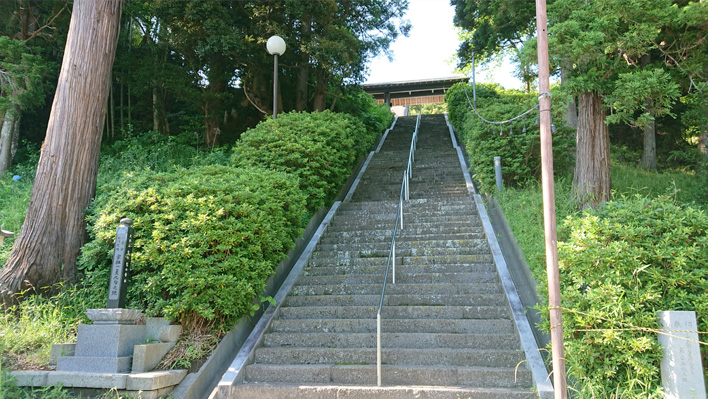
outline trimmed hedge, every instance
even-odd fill
[[[301,233],[305,209],[305,196],[298,188],[298,178],[280,172],[258,168],[237,168],[222,166],[205,166],[169,173],[158,173],[147,170],[127,174],[119,186],[104,187],[87,212],[91,241],[83,247],[78,266],[84,274],[83,284],[94,292],[96,297],[104,297],[107,287],[116,227],[123,216],[134,220],[134,248],[131,268],[133,276],[129,284],[129,303],[154,315],[163,315],[184,324],[188,328],[196,324],[210,324],[214,329],[223,331],[231,326],[241,317],[254,309],[253,299],[263,292],[267,279]]]
[[[501,157],[504,186],[520,187],[531,180],[538,180],[540,176],[540,149],[539,128],[534,124],[538,113],[532,112],[525,118],[501,126],[487,124],[474,114],[468,103],[468,97],[472,100],[472,87],[465,89],[464,84],[459,83],[452,86],[446,93],[445,97],[451,121],[459,133],[469,155],[475,181],[479,184],[482,192],[494,192],[496,183],[493,159],[496,155]],[[477,84],[477,112],[487,120],[500,121],[515,117],[528,110],[538,103],[536,93],[528,94],[513,90],[503,90],[499,85]],[[560,114],[560,102],[554,109],[554,119],[557,131],[553,136],[554,168],[557,173],[569,172],[574,164],[574,130],[564,126]]]
[[[315,113],[294,112],[279,114],[277,120],[267,120],[242,134],[240,141],[235,145],[233,161],[236,166],[258,166],[285,172],[299,178],[300,188],[307,196],[307,208],[311,212],[330,204],[350,174],[358,158],[369,150],[377,138],[376,134],[368,131],[360,121],[349,115],[326,111]]]
[[[653,199],[639,197],[608,202],[599,210],[589,210],[567,219],[558,235],[570,238],[559,244],[561,284],[564,312],[564,331],[567,369],[580,398],[661,398],[660,348],[656,333],[634,328],[658,329],[657,312],[669,310],[691,310],[697,313],[699,331],[708,331],[708,215],[698,209],[676,205],[671,197],[665,196]],[[547,296],[547,286],[541,284],[541,297]],[[540,310],[548,317],[548,310],[544,305]],[[706,347],[702,346],[703,356],[707,355]]]

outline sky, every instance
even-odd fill
[[[408,37],[399,36],[390,48],[393,53],[393,61],[389,61],[385,55],[380,55],[370,63],[370,75],[365,83],[377,83],[447,77],[457,76],[455,69],[456,62],[453,58],[459,45],[458,33],[453,24],[454,8],[448,0],[410,0],[409,10],[404,18],[411,22],[412,28]],[[487,72],[477,69],[475,79],[479,82],[496,82],[508,89],[522,87],[521,82],[512,76],[513,66],[508,62],[504,62],[501,66],[495,67]]]

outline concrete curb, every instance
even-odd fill
[[[220,399],[229,399],[232,387],[243,380],[243,373],[247,364],[251,363],[254,355],[255,349],[260,343],[263,338],[264,334],[268,329],[272,321],[277,315],[281,305],[291,290],[300,273],[308,261],[321,236],[324,232],[329,222],[336,212],[341,203],[338,200],[332,207],[311,240],[306,249],[290,272],[287,279],[282,285],[274,298],[276,302],[277,306],[269,306],[243,345],[226,372],[222,377],[217,386],[216,397]]]
[[[224,336],[213,353],[196,373],[190,373],[177,387],[172,394],[173,399],[201,399],[207,397],[212,398],[216,394],[219,382],[234,358],[234,354],[247,340],[266,310],[263,307],[252,316],[246,316],[237,323],[231,331]],[[318,229],[327,217],[328,213],[327,208],[323,208],[314,214],[304,232],[302,237],[297,239],[295,248],[289,253],[287,258],[280,262],[273,276],[269,278],[266,286],[265,295],[275,296],[276,291],[282,286],[292,270],[309,246],[308,244],[317,233]],[[343,199],[350,199],[369,163],[375,151],[371,151],[367,158],[359,162],[354,171],[340,191],[337,197],[336,206]],[[387,136],[382,134],[373,146],[377,148],[381,146]],[[396,116],[389,130],[394,127],[398,118]]]
[[[541,314],[533,307],[542,301],[538,296],[537,291],[539,284],[532,275],[520,247],[513,234],[506,218],[496,198],[487,198],[487,209],[493,226],[494,226],[501,249],[510,271],[515,284],[518,288],[520,298],[532,328],[537,344],[541,348],[546,348],[550,341],[550,336],[540,329],[536,327],[541,321]]]
[[[541,399],[554,398],[554,390],[530,324],[503,254],[481,196],[477,194],[468,171],[468,166],[460,146],[455,146],[459,158],[469,194],[473,197],[482,222],[493,257],[513,315],[527,360],[527,365],[532,372],[537,393]],[[454,130],[448,121],[452,142],[456,144]]]

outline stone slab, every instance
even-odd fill
[[[68,372],[56,371],[47,374],[47,385],[61,385],[65,387],[91,388],[110,389],[114,388],[119,389],[125,389],[127,385],[127,380],[128,374],[102,373]]]
[[[145,342],[145,325],[92,325],[80,324],[78,330],[76,351],[74,355],[84,357],[120,357],[132,355],[134,346]]]
[[[75,352],[76,344],[74,343],[64,343],[62,344],[52,344],[50,355],[49,364],[56,365],[60,357],[71,356],[75,356]]]
[[[28,386],[39,387],[47,385],[47,379],[48,371],[33,371],[29,372],[11,372],[10,375],[15,379],[17,386]]]
[[[662,347],[663,357],[660,364],[662,377],[662,383],[666,399],[706,399],[706,392],[701,357],[695,311],[666,311],[658,313],[659,322],[667,332],[658,334],[658,341]]]
[[[131,372],[134,373],[142,373],[151,371],[159,364],[162,359],[176,344],[176,342],[167,342],[165,343],[153,343],[140,345],[136,345],[134,349]]]
[[[104,373],[126,373],[130,371],[131,363],[131,356],[119,357],[88,357],[74,356],[72,357],[65,357],[59,358],[57,366],[57,371],[62,372]]]
[[[127,376],[127,389],[137,391],[152,391],[177,385],[184,379],[187,374],[187,370],[169,370],[165,371],[158,371],[145,373],[131,374]]]

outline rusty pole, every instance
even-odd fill
[[[548,281],[551,334],[554,395],[555,399],[567,399],[565,363],[563,343],[563,332],[560,293],[560,285],[558,261],[555,201],[554,186],[551,123],[551,99],[550,92],[546,0],[536,0],[537,33],[539,77],[539,102],[543,200],[547,277]]]

